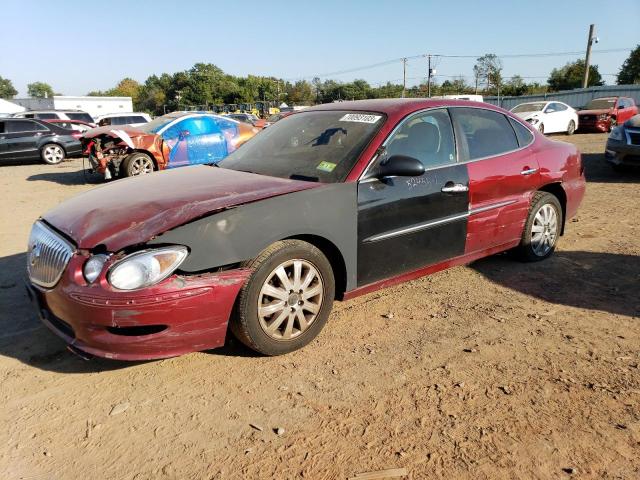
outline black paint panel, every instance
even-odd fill
[[[179,244],[188,246],[191,252],[179,269],[188,272],[198,272],[255,258],[263,249],[276,241],[295,236],[312,235],[324,238],[334,244],[341,253],[347,270],[346,286],[348,291],[356,287],[357,232],[356,183],[325,184],[324,186],[287,194],[235,207],[192,222],[164,233],[148,243],[153,244]]]
[[[358,287],[446,260],[463,254],[465,247],[467,218],[469,199],[468,192],[458,193],[442,193],[441,188],[449,182],[458,183],[468,186],[469,182],[466,165],[456,164],[425,172],[420,177],[397,177],[361,182],[358,188]],[[375,241],[376,236],[394,233],[406,228],[413,228],[417,230]],[[423,225],[442,220],[443,223],[425,227]],[[459,215],[463,218],[451,220]]]

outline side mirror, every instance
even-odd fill
[[[409,156],[401,155],[393,155],[377,167],[375,174],[376,177],[401,176],[408,177],[421,176],[425,170],[423,163],[417,159]]]

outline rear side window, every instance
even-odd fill
[[[66,112],[66,114],[70,120],[75,120],[88,122],[93,124],[94,120],[88,113],[84,112]]]
[[[0,133],[5,133],[5,122],[0,122]]]
[[[59,118],[57,114],[53,113],[39,113],[35,115],[36,118],[41,119],[57,119]]]
[[[530,130],[523,125],[519,122],[510,118],[509,119],[516,134],[519,146],[522,147],[529,145],[533,140],[533,135]]]
[[[144,117],[140,116],[131,116],[133,117],[128,117],[129,121],[129,123],[147,123],[147,121]]]
[[[466,147],[468,160],[473,160],[481,158],[499,155],[518,149],[519,145],[513,128],[505,116],[498,112],[476,108],[451,108],[451,114],[462,142]]]
[[[47,129],[43,126],[35,122],[31,121],[8,121],[7,124],[7,132],[10,133],[32,132],[39,131],[46,131]]]

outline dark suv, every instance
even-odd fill
[[[72,131],[35,119],[0,118],[0,161],[13,160],[34,160],[39,159],[48,164],[57,164],[61,162],[68,156],[80,155],[82,150],[80,141],[72,136]]]

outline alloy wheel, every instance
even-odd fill
[[[282,263],[267,276],[258,296],[258,318],[262,329],[270,337],[277,340],[290,340],[304,333],[316,319],[321,308],[324,291],[323,280],[316,266],[307,260],[299,259],[292,259]]]
[[[133,160],[130,169],[130,175],[134,176],[151,173],[153,172],[153,161],[149,158],[145,156],[139,156]]]
[[[558,216],[556,210],[552,205],[547,203],[541,206],[535,215],[531,230],[531,247],[536,255],[542,257],[546,255],[554,246],[556,242],[558,234]]]
[[[63,160],[64,156],[64,152],[61,146],[55,145],[48,145],[44,150],[43,155],[45,160],[49,163],[54,164],[59,163]]]

